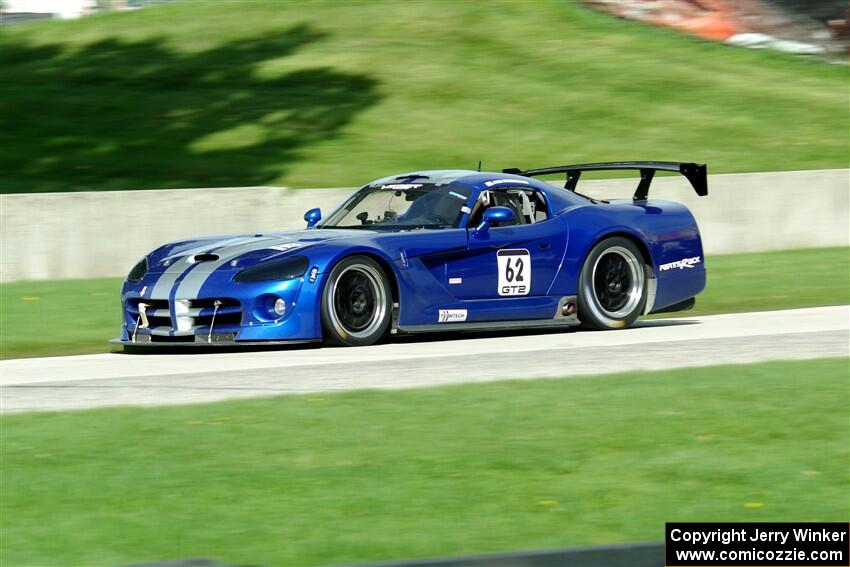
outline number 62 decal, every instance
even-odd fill
[[[498,275],[498,295],[503,296],[517,296],[528,295],[530,291],[532,271],[530,255],[528,249],[506,249],[497,251]]]

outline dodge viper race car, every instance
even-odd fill
[[[619,162],[572,165],[532,170],[507,169],[500,173],[465,170],[421,171],[385,177],[364,185],[325,218],[317,208],[306,212],[306,230],[192,239],[169,243],[146,255],[130,272],[122,288],[123,324],[120,338],[113,341],[127,346],[248,345],[320,341],[351,346],[372,344],[388,334],[460,330],[508,329],[581,326],[593,329],[616,329],[630,326],[640,315],[689,309],[705,285],[702,243],[695,219],[685,206],[670,201],[648,200],[649,186],[656,171],[675,171],[685,176],[698,195],[707,195],[706,165],[671,162]],[[594,200],[575,191],[582,171],[638,169],[641,175],[632,199]],[[536,178],[557,173],[567,174],[563,189]]]

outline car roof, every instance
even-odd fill
[[[472,170],[423,170],[393,175],[378,179],[368,184],[370,186],[404,182],[414,182],[441,185],[452,183],[456,183],[477,189],[485,189],[503,184],[525,185],[547,191],[552,189],[552,185],[527,177],[517,175],[494,172],[483,172]]]
[[[473,190],[473,197],[477,198],[478,193],[483,190],[514,186],[524,186],[537,189],[545,194],[551,211],[556,212],[574,205],[587,204],[587,198],[572,192],[538,179],[519,175],[496,172],[483,172],[472,170],[422,170],[383,177],[365,185],[370,186],[403,183],[416,183],[440,185],[454,183],[468,187]]]
[[[402,182],[407,180],[433,184],[448,184],[462,178],[478,172],[471,170],[423,170],[399,174],[395,174],[372,181],[367,185],[378,185]]]

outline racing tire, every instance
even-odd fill
[[[325,343],[347,346],[364,346],[376,343],[386,334],[391,322],[392,314],[392,294],[386,274],[379,264],[367,256],[355,255],[344,259],[335,265],[331,271],[323,289],[321,300],[321,321]]]
[[[598,330],[618,329],[630,327],[643,311],[647,300],[647,270],[641,253],[633,241],[623,237],[611,237],[600,242],[593,247],[585,260],[579,277],[578,288],[578,313],[582,328]]]

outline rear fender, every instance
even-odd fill
[[[654,279],[655,297],[651,309],[660,309],[695,296],[705,287],[705,274],[703,252],[700,234],[694,217],[684,205],[667,201],[648,201],[643,203],[617,202],[605,205],[588,205],[574,208],[563,213],[569,232],[568,244],[562,269],[553,285],[551,293],[559,295],[577,295],[578,279],[585,259],[590,251],[598,242],[613,236],[624,236],[632,239],[645,254],[650,275]],[[689,267],[673,269],[670,265],[685,260]]]

